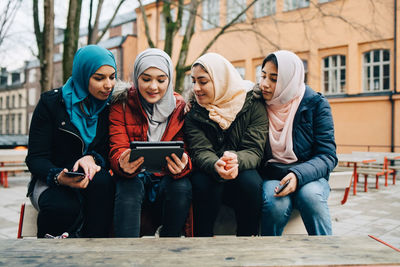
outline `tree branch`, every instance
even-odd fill
[[[155,46],[151,38],[149,30],[149,26],[148,23],[147,18],[144,7],[143,8],[142,1],[140,0],[138,0],[144,23],[145,28],[145,32],[147,39],[149,47],[154,48]]]

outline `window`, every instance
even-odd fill
[[[256,83],[259,83],[260,82],[261,74],[261,66],[263,65],[259,64],[261,65],[257,65],[255,69],[256,76],[255,79]]]
[[[12,95],[12,96],[11,100],[12,98],[11,103],[11,108],[15,108],[16,107],[15,104],[15,95]]]
[[[28,92],[28,102],[30,106],[32,106],[36,105],[36,89],[34,88],[30,88]]]
[[[20,73],[16,72],[12,73],[11,76],[12,84],[21,82],[20,75]]]
[[[346,80],[346,57],[343,55],[333,55],[324,58],[322,64],[323,66],[322,70],[323,88],[325,94],[336,94],[345,92]]]
[[[130,23],[126,23],[121,26],[121,28],[122,36],[129,35],[129,34],[133,34],[133,22],[128,22]]]
[[[190,95],[191,90],[193,85],[191,76],[190,74],[186,74],[184,78],[182,94],[182,95],[186,101],[190,100],[188,99]]]
[[[15,134],[15,114],[11,114],[10,117],[11,115],[11,134]]]
[[[3,109],[3,97],[0,97],[0,109]]]
[[[363,90],[367,92],[379,91],[386,90],[390,90],[390,50],[374,50],[364,53],[363,58]]]
[[[246,8],[246,0],[227,0],[226,3],[226,23],[227,23],[231,22],[234,18]],[[234,22],[241,22],[245,21],[247,15],[243,14]]]
[[[163,13],[161,11],[160,16],[160,24],[159,22],[160,27],[159,36],[160,40],[165,40],[166,29],[165,18]],[[171,9],[170,12],[172,18],[174,18],[175,10],[176,9]]]
[[[29,76],[28,80],[31,84],[32,83],[36,81],[36,69],[31,69],[30,71],[29,69],[29,74],[28,78]]]
[[[275,0],[258,0],[254,5],[254,18],[258,18],[275,14],[275,9],[276,5]]]
[[[288,11],[297,9],[310,6],[309,5],[309,0],[285,0],[284,3],[284,11]]]
[[[190,13],[191,5],[189,4],[184,6],[182,16],[182,20],[181,27],[179,31],[180,35],[184,35],[188,24],[189,23]]]
[[[22,107],[26,105],[23,105],[23,98],[22,94],[17,95],[19,96],[19,102],[18,100],[19,104],[18,103],[19,107]]]
[[[18,134],[22,134],[22,115],[20,112],[18,115],[17,133]]]
[[[9,100],[10,102],[9,96],[6,96],[6,108],[7,110],[10,106]]]
[[[0,134],[3,134],[3,115],[0,115]]]
[[[219,2],[221,1],[209,0],[204,0],[202,3],[202,20],[203,18],[202,24],[203,30],[205,30],[217,27],[219,24]]]
[[[9,134],[9,128],[10,130],[9,123],[9,114],[6,114],[5,125],[5,133],[8,134]]]
[[[245,77],[245,68],[243,67],[235,67],[238,72],[242,78],[243,80]]]
[[[308,61],[306,60],[302,60],[304,67],[304,75],[305,75],[304,79],[304,83],[308,84],[307,83],[308,79]]]

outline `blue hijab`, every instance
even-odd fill
[[[72,75],[64,85],[62,89],[63,98],[66,106],[66,110],[70,117],[71,122],[79,131],[84,142],[84,154],[86,153],[89,146],[95,137],[97,128],[98,115],[106,106],[109,101],[112,94],[104,101],[97,99],[90,94],[88,89],[90,77],[101,67],[104,65],[108,65],[117,70],[115,60],[113,54],[108,50],[97,45],[88,45],[88,46],[81,48],[76,52],[73,62]],[[82,103],[88,96],[88,105]],[[80,105],[82,105],[85,111],[86,112],[82,112]]]

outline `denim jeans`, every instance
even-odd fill
[[[156,206],[161,215],[161,219],[162,227],[160,232],[160,236],[165,237],[177,237],[181,236],[182,230],[187,217],[191,201],[191,184],[188,178],[174,179],[168,176],[161,177],[161,179],[157,185],[157,195],[154,194],[154,183],[149,179],[142,179],[137,176],[132,178],[117,178],[114,213],[114,229],[116,237],[140,237],[141,224],[141,213],[143,205]]]
[[[265,180],[263,183],[263,203],[261,221],[261,235],[268,236],[278,236],[282,235],[283,230],[287,223],[291,215],[293,208],[298,208],[307,231],[309,235],[332,235],[332,231],[331,220],[327,201],[329,196],[330,190],[328,182],[325,178],[319,178],[321,179],[305,184],[296,191],[284,197],[274,197],[274,188],[279,184],[280,180]]]
[[[193,198],[194,234],[197,237],[214,236],[214,224],[217,218],[222,203],[232,207],[235,211],[238,236],[246,236],[257,235],[259,231],[259,223],[262,200],[261,197],[262,193],[261,186],[263,181],[256,170],[247,170],[239,172],[237,178],[223,182],[216,181],[214,177],[204,172],[195,172],[192,174]]]

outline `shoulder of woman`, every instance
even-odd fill
[[[130,89],[132,86],[130,83],[118,80],[114,88],[111,98],[111,104],[117,103],[120,102],[126,102],[128,99],[128,93]]]

